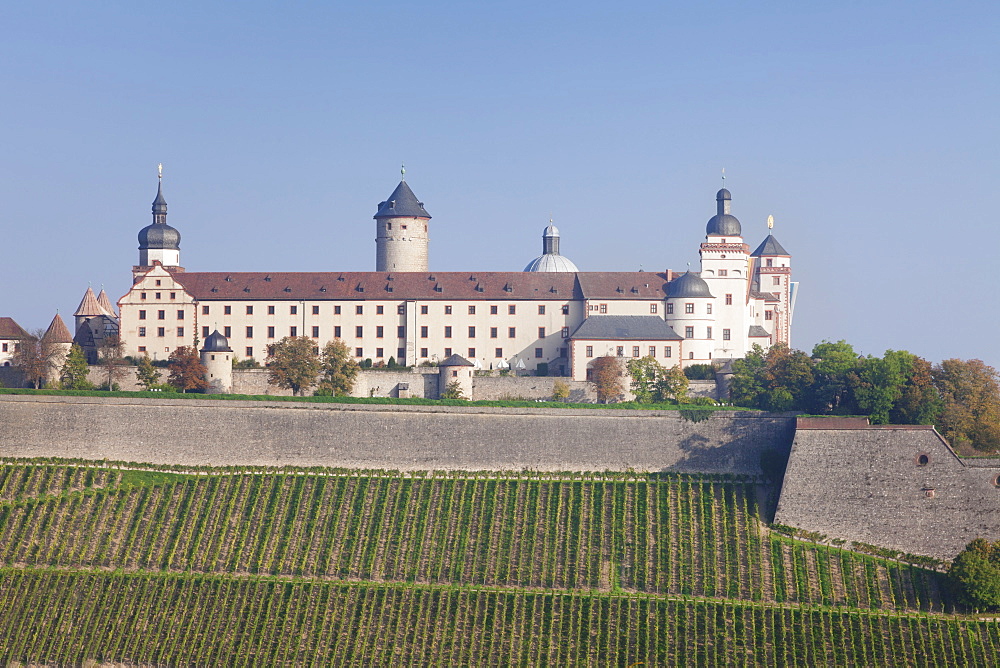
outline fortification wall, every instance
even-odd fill
[[[973,538],[1000,539],[1000,488],[995,484],[1000,468],[979,462],[973,467],[960,460],[933,428],[900,426],[851,428],[847,425],[829,425],[831,429],[816,428],[822,421],[801,419],[795,436],[776,512],[775,522],[839,538],[878,545],[909,553],[951,559]]]
[[[599,470],[679,471],[760,475],[761,454],[768,450],[787,457],[794,421],[792,417],[748,412],[718,411],[699,421],[686,420],[678,411],[577,410],[418,406],[393,406],[159,399],[17,396],[0,396],[0,455],[10,457],[62,457],[150,462],[156,464],[219,465],[282,465],[396,469],[511,470],[531,469],[548,471]]]

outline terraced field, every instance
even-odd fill
[[[939,572],[779,536],[757,520],[756,500],[762,491],[752,482],[682,476],[451,474],[423,475],[323,472],[180,474],[23,463],[0,466],[0,626],[0,660],[56,665],[91,660],[138,665],[266,665],[523,663],[765,665],[777,664],[990,665],[1000,648],[1000,624],[963,618],[948,599]]]

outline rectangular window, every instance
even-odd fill
[[[616,351],[617,356],[619,357],[623,357],[624,355],[624,347],[622,346],[617,346]]]
[[[766,259],[766,266],[769,267],[773,267],[773,259]]]
[[[725,295],[725,304],[728,305],[732,305],[733,303],[733,296],[730,292]]]
[[[185,311],[183,310],[178,310],[177,313],[177,319],[180,320],[184,320],[185,315]]]
[[[545,305],[539,305],[538,308],[538,314],[540,315],[544,315],[545,313]]]
[[[503,356],[503,349],[498,347],[499,348],[495,348],[495,357],[498,358],[502,358]]]
[[[384,336],[384,326],[376,326],[376,338],[383,338]]]
[[[508,330],[508,337],[511,338],[515,338],[516,336],[516,328],[514,327],[509,327]]]
[[[145,300],[147,297],[147,293],[143,292],[140,295],[140,299]]]
[[[692,303],[685,303],[685,313],[688,314],[693,314],[694,312],[694,304]]]
[[[668,358],[672,357],[672,346],[665,346],[664,349],[664,358]]]
[[[380,358],[384,357],[384,349],[382,348],[376,348],[376,358]]]
[[[363,336],[363,326],[356,326],[356,335],[355,333],[356,338],[362,338]]]
[[[156,300],[160,300],[161,298],[161,294],[160,292],[156,292],[155,294],[154,292],[154,297]],[[159,283],[160,282],[156,283],[159,284]]]
[[[337,338],[341,338],[341,326],[334,326],[334,337]]]
[[[206,338],[210,335],[209,328],[208,326],[203,326],[202,329],[202,338]]]
[[[655,357],[656,353],[656,347],[654,346],[649,346],[648,351],[648,355],[651,357]]]
[[[249,358],[253,356],[253,348],[251,347],[246,347],[245,350],[245,355],[248,359]]]
[[[633,346],[632,351],[632,357],[637,358],[640,356],[640,346]]]
[[[202,308],[202,314],[207,316],[210,312],[210,307],[207,305],[203,305]]]
[[[320,334],[320,330],[319,326],[312,326],[312,335],[311,333],[312,338],[319,338]]]
[[[165,310],[158,310],[157,312],[158,316],[158,320],[164,320],[165,318]]]
[[[515,315],[516,313],[516,305],[512,305],[514,304],[508,306],[508,314],[511,315]]]
[[[587,345],[585,351],[586,349],[586,357],[591,358],[589,357],[593,357],[593,346],[591,345]]]
[[[779,276],[773,276],[773,285],[777,285],[775,286],[781,285],[781,277]]]
[[[404,315],[406,311],[405,305],[401,304],[397,306],[397,314],[402,315]]]
[[[251,326],[246,326],[246,338],[253,338],[253,327]]]
[[[543,356],[543,348],[535,348],[535,358],[542,358]]]
[[[420,334],[421,338],[427,338],[428,336],[428,330],[429,330],[428,326],[421,326],[420,329]]]
[[[707,339],[711,339],[713,338],[713,334],[712,327],[707,327],[707,333],[706,337]]]
[[[599,313],[605,314],[608,312],[607,309],[607,305],[606,303],[604,304],[600,304],[599,309]]]
[[[674,312],[674,306],[672,303],[668,303],[666,307],[666,313],[669,314],[673,314]]]
[[[420,355],[423,359],[424,358],[428,357],[428,348],[421,348],[420,351]]]
[[[718,276],[721,277],[725,277],[728,275],[728,271],[725,269],[720,269],[718,272]]]
[[[468,337],[471,338],[475,338],[476,336],[476,327],[474,326],[469,326],[468,329]]]
[[[773,319],[773,311],[767,310],[764,315],[766,315],[765,316],[764,320],[769,321]]]
[[[444,337],[447,338],[451,338],[452,336],[452,327],[450,326],[445,326],[444,329]]]
[[[297,326],[291,326],[290,329],[290,334],[288,334],[292,337],[294,337],[298,336],[297,330]]]
[[[569,304],[565,304],[561,306],[561,311],[563,315],[568,315],[569,313]]]
[[[545,338],[546,332],[545,327],[539,327],[538,330],[538,338]]]
[[[362,315],[363,313],[363,305],[356,305],[356,314],[358,315]]]
[[[319,311],[320,307],[317,305],[313,305],[312,308],[312,314],[315,315],[319,315]]]
[[[476,349],[474,348],[468,348],[468,355],[466,355],[470,358],[475,358],[476,356]]]
[[[227,305],[225,305],[224,308],[224,315],[230,315],[231,313],[231,306]]]
[[[405,353],[405,348],[397,348],[397,355],[396,355],[398,363],[402,364],[404,359]]]
[[[273,305],[268,305],[267,308],[267,314],[270,315],[274,315],[275,313],[275,306]]]
[[[476,307],[475,305],[471,305],[469,306],[468,307],[468,314],[473,315],[477,314],[476,313]]]
[[[450,305],[445,305],[444,308],[444,314],[448,315],[452,314],[452,306]]]
[[[246,308],[246,314],[248,315],[252,315],[254,307],[251,305],[247,305]]]
[[[713,312],[713,305],[710,303],[706,305],[707,310],[707,314],[712,314]]]
[[[420,309],[421,314],[424,315],[428,314],[428,305],[421,305]]]
[[[141,353],[145,353],[147,349],[146,350],[146,346],[140,346],[139,345],[138,350]]]
[[[363,357],[363,350],[360,346],[355,349],[355,357],[359,358]]]
[[[397,338],[404,338],[405,336],[405,326],[399,325],[401,326],[397,326]]]
[[[145,337],[146,335],[146,328],[144,327],[139,327],[138,330],[138,336],[141,337]],[[6,347],[4,350],[6,351]]]
[[[335,305],[334,308],[334,315],[341,315],[341,306],[339,305]]]
[[[139,310],[138,315],[138,319],[143,320],[147,319],[146,318],[146,310]]]
[[[561,338],[565,339],[569,337],[569,328],[564,326],[561,330]]]
[[[658,304],[654,303],[650,303],[650,313],[655,315],[658,311]]]
[[[731,340],[731,329],[725,327],[722,331],[722,340],[727,341]]]
[[[165,335],[165,328],[163,327],[158,327],[157,330],[157,336],[160,337],[164,337]]]
[[[376,314],[379,315],[383,315],[384,313],[384,309],[383,305],[377,305],[376,308]]]
[[[498,328],[496,327],[491,327],[490,330],[490,338],[498,338]]]
[[[447,346],[444,350],[444,355],[446,358],[451,356],[452,354],[452,348],[448,347]]]
[[[685,338],[693,338],[694,336],[694,327],[692,326],[686,326],[685,329]]]
[[[267,338],[275,338],[275,327],[273,326],[268,326],[267,329]]]
[[[494,315],[498,314],[498,306],[496,305],[491,305],[490,308],[490,315]]]

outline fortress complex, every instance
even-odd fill
[[[742,357],[753,344],[789,343],[797,283],[791,281],[791,256],[770,233],[753,253],[743,239],[740,221],[730,212],[731,194],[724,188],[717,193],[717,213],[709,220],[700,250],[701,272],[585,272],[559,253],[560,231],[551,223],[544,231],[542,254],[519,272],[435,271],[429,265],[430,214],[403,179],[375,213],[376,263],[371,272],[190,272],[181,267],[179,231],[167,223],[167,206],[161,182],[152,208],[153,222],[139,232],[139,256],[130,290],[118,300],[120,332],[128,354],[164,359],[176,348],[206,342],[217,328],[235,357],[264,361],[268,346],[287,336],[311,336],[320,348],[335,337],[344,340],[357,358],[408,365],[439,362],[458,354],[477,368],[534,371],[586,380],[593,360],[606,355],[627,358],[651,355],[664,366],[716,362]]]

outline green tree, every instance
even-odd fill
[[[932,366],[927,360],[913,355],[910,366],[910,372],[890,413],[890,422],[894,424],[915,424],[928,425],[936,422],[941,412],[943,405],[939,392],[933,383]]]
[[[758,344],[754,344],[744,358],[733,361],[732,366],[733,374],[730,380],[730,399],[735,405],[754,408],[763,408],[763,401],[766,390],[764,375],[767,364],[763,348]]]
[[[977,538],[968,544],[964,550],[955,558],[948,572],[948,578],[960,601],[978,610],[1000,610],[1000,541],[991,543],[981,538]]]
[[[552,395],[553,401],[564,401],[571,396],[571,389],[568,383],[562,380],[557,379],[553,383]]]
[[[653,356],[647,356],[640,358],[633,358],[628,360],[627,369],[631,377],[631,389],[638,403],[651,403],[657,400],[658,390],[657,386],[663,375],[664,371],[663,367],[657,362]]]
[[[440,399],[465,400],[468,398],[464,395],[461,385],[458,381],[453,381],[447,385],[445,391],[440,395]]]
[[[147,390],[151,389],[160,382],[160,372],[154,366],[150,358],[146,354],[139,359],[136,369],[137,382]]]
[[[674,365],[664,369],[657,383],[656,388],[657,401],[662,402],[682,403],[687,399],[687,395],[689,384],[689,379],[679,365]]]
[[[267,362],[270,383],[280,387],[292,390],[295,395],[302,396],[304,392],[316,383],[321,366],[315,343],[310,337],[285,337],[271,347]]]
[[[854,400],[854,390],[858,383],[858,373],[860,369],[860,357],[845,340],[834,342],[824,341],[814,346],[812,353],[814,381],[807,400],[811,412],[819,414],[855,414],[857,410]]]
[[[805,408],[806,397],[814,382],[811,359],[803,351],[790,349],[782,344],[776,344],[769,349],[765,358],[766,365],[763,374],[763,379],[765,387],[762,408],[773,411],[801,410]]]
[[[885,424],[889,422],[890,412],[900,397],[905,382],[912,370],[913,356],[907,352],[887,350],[883,358],[870,356],[863,359],[858,374],[859,383],[855,391],[855,400],[861,412],[868,415],[873,424]]]
[[[683,371],[686,377],[690,380],[714,380],[716,376],[716,369],[710,364],[693,364],[684,368]]]
[[[994,451],[1000,448],[1000,388],[996,369],[976,359],[966,361],[949,358],[933,368],[932,379],[940,395],[943,405],[937,424],[940,432],[956,447],[968,445],[980,450]]]
[[[196,349],[188,346],[180,346],[169,355],[169,370],[168,383],[177,390],[185,393],[191,390],[202,390],[209,386],[205,378],[206,370]]]
[[[346,343],[338,338],[331,341],[324,347],[320,359],[320,379],[317,394],[329,396],[349,396],[352,390],[359,371],[359,366]]]
[[[124,379],[128,374],[128,365],[124,357],[125,343],[118,334],[110,334],[103,337],[99,342],[97,347],[98,357],[98,365],[107,379],[107,390],[115,389],[117,382]]]
[[[622,373],[622,368],[618,358],[607,356],[596,358],[591,365],[591,382],[594,384],[599,403],[609,403],[615,401],[622,395],[623,389],[621,381]]]
[[[60,388],[68,390],[88,390],[94,387],[88,378],[90,368],[87,362],[86,356],[79,344],[73,343],[60,372]]]

